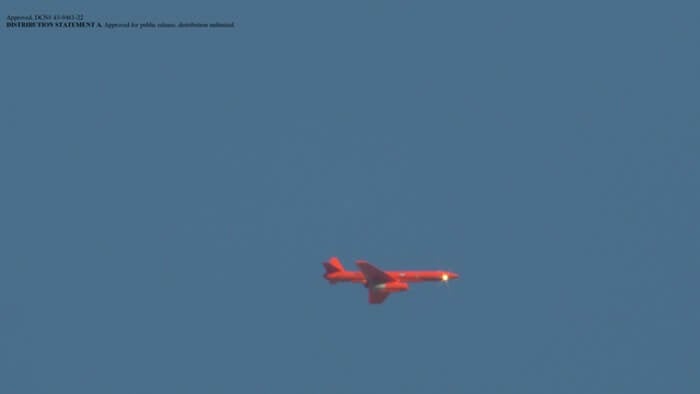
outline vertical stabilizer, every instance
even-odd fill
[[[331,257],[328,262],[323,262],[327,275],[328,274],[345,271],[340,261],[337,257]]]

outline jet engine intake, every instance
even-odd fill
[[[375,285],[373,288],[374,290],[381,291],[388,293],[392,293],[397,292],[406,291],[409,289],[409,285],[405,282],[401,282],[395,281],[397,282],[389,282]]]

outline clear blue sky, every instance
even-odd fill
[[[580,3],[503,1],[451,2],[400,1],[198,2],[131,1],[104,5],[72,0],[57,9],[41,3],[12,0],[1,8],[3,15],[42,11],[84,12],[91,20],[235,19],[236,31],[0,31],[3,76],[0,114],[0,392],[16,394],[171,393],[700,393],[700,62],[697,2],[600,1]],[[366,259],[385,269],[449,268],[462,274],[449,288],[421,283],[377,306],[368,306],[366,291],[358,285],[330,286],[321,279],[323,261],[333,254],[352,268],[354,259]]]

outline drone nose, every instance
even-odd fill
[[[459,278],[459,275],[455,273],[450,273],[449,275],[450,279],[455,279]]]

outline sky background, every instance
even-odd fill
[[[698,2],[602,1],[585,2],[521,1],[432,2],[404,1],[193,2],[133,1],[103,5],[74,0],[52,7],[42,2],[10,0],[0,8],[4,16],[40,12],[83,12],[89,21],[236,20],[236,30],[98,31],[0,30],[3,58],[0,103],[0,393],[147,393],[700,393],[700,68]],[[377,306],[368,306],[366,290],[358,285],[327,285],[321,263],[336,254],[349,269],[360,258],[386,269],[452,269],[462,276],[448,286],[421,283]]]

